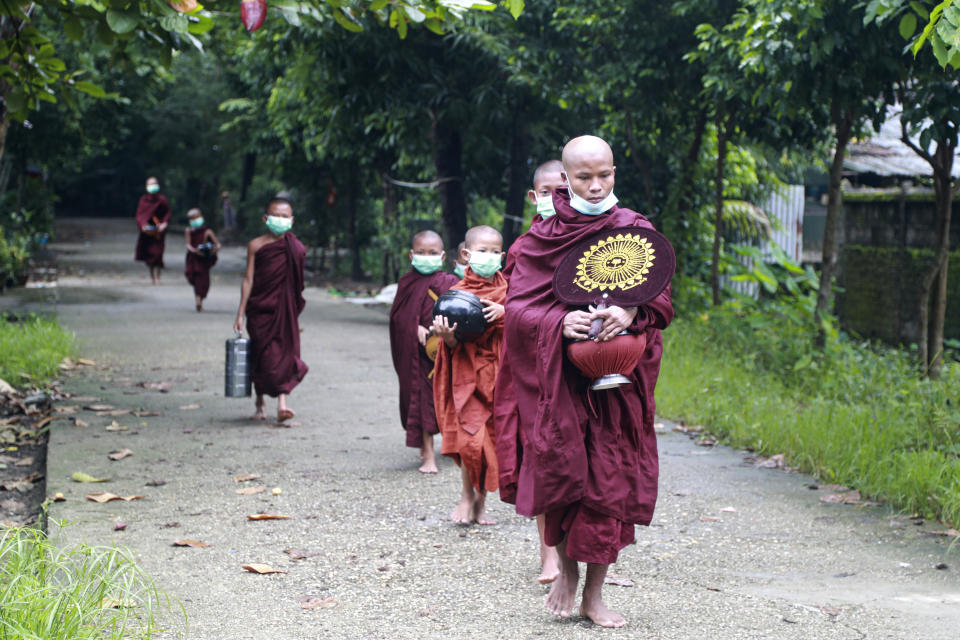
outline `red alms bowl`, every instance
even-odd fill
[[[624,332],[609,341],[601,342],[590,340],[581,340],[570,343],[567,348],[567,357],[580,371],[585,376],[594,379],[590,389],[596,390],[607,389],[632,382],[628,376],[636,367],[646,347],[645,334],[633,334]]]

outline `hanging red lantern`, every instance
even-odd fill
[[[267,13],[267,4],[266,0],[248,0],[241,2],[241,15],[242,21],[246,29],[251,32],[255,31],[260,28],[264,21]]]

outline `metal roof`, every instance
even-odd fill
[[[900,108],[888,109],[888,118],[882,125],[880,131],[873,134],[870,138],[854,142],[849,145],[843,166],[845,170],[857,173],[869,173],[882,176],[919,177],[932,177],[932,170],[929,164],[901,140]],[[960,177],[960,153],[957,153],[952,172],[953,177]],[[919,146],[918,135],[910,138]]]

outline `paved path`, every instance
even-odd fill
[[[248,421],[253,402],[222,397],[222,357],[238,297],[242,250],[223,252],[205,313],[193,312],[191,291],[183,278],[180,237],[170,237],[164,284],[149,286],[145,268],[132,262],[134,238],[126,222],[88,221],[66,225],[59,248],[67,272],[56,292],[28,291],[0,300],[2,308],[56,310],[62,323],[77,333],[83,354],[99,365],[67,380],[67,389],[119,407],[158,411],[159,417],[115,417],[128,432],[105,431],[113,418],[84,413],[85,429],[57,420],[51,439],[47,487],[68,497],[54,507],[52,517],[72,523],[60,532],[65,539],[126,546],[163,588],[182,602],[190,622],[184,637],[206,640],[287,639],[473,638],[840,639],[877,638],[955,640],[960,636],[960,558],[929,532],[944,528],[879,509],[823,504],[807,476],[753,468],[737,450],[697,447],[666,423],[661,433],[661,496],[654,522],[611,570],[636,586],[606,588],[610,604],[630,620],[626,630],[602,630],[581,619],[556,621],[541,607],[546,589],[533,581],[538,569],[535,526],[492,497],[494,527],[460,527],[445,520],[458,495],[459,473],[447,460],[434,478],[419,475],[415,451],[405,448],[397,417],[396,382],[388,352],[387,317],[383,310],[359,308],[311,288],[303,318],[303,357],[312,369],[292,398],[299,425],[281,430]],[[82,497],[93,490],[146,495],[139,501],[96,504]],[[295,599],[300,596],[331,598],[332,607],[303,611]],[[71,483],[75,470],[113,479],[102,486]],[[251,562],[265,563],[288,573],[255,576],[240,567]],[[254,522],[245,517],[258,512],[289,514],[291,520]],[[208,542],[208,548],[174,548],[178,537]],[[238,495],[235,490],[252,484],[268,487],[259,495]],[[171,616],[165,637],[183,637],[182,627]],[[166,394],[138,386],[141,382],[169,382]],[[125,447],[133,456],[113,463],[106,454]],[[286,549],[301,549],[318,555],[292,561]],[[261,473],[260,480],[236,485],[234,475]]]

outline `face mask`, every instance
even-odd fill
[[[429,275],[434,273],[442,268],[443,260],[443,255],[424,255],[414,254],[411,259],[412,266],[420,273],[424,275]]]
[[[537,212],[542,218],[548,218],[556,213],[553,203],[552,195],[545,196],[536,198],[537,206],[536,204]]]
[[[274,216],[267,216],[266,225],[270,232],[275,235],[280,235],[291,229],[293,224],[293,219],[284,217]]]
[[[457,276],[461,278],[461,279],[465,277],[465,267],[458,262],[454,266],[454,272]]]
[[[469,265],[473,271],[482,277],[488,278],[494,275],[501,267],[501,253],[476,252],[476,253],[471,252],[469,261]]]
[[[146,191],[151,194],[155,194],[158,193],[160,188],[158,184],[151,184],[146,186]]]
[[[570,206],[582,214],[594,216],[602,214],[610,210],[618,201],[612,190],[608,196],[598,203],[593,203],[579,196],[568,185],[568,191],[570,195]]]
[[[204,225],[204,219],[201,217],[197,217],[199,218],[191,219],[189,222],[191,228],[198,228]]]

